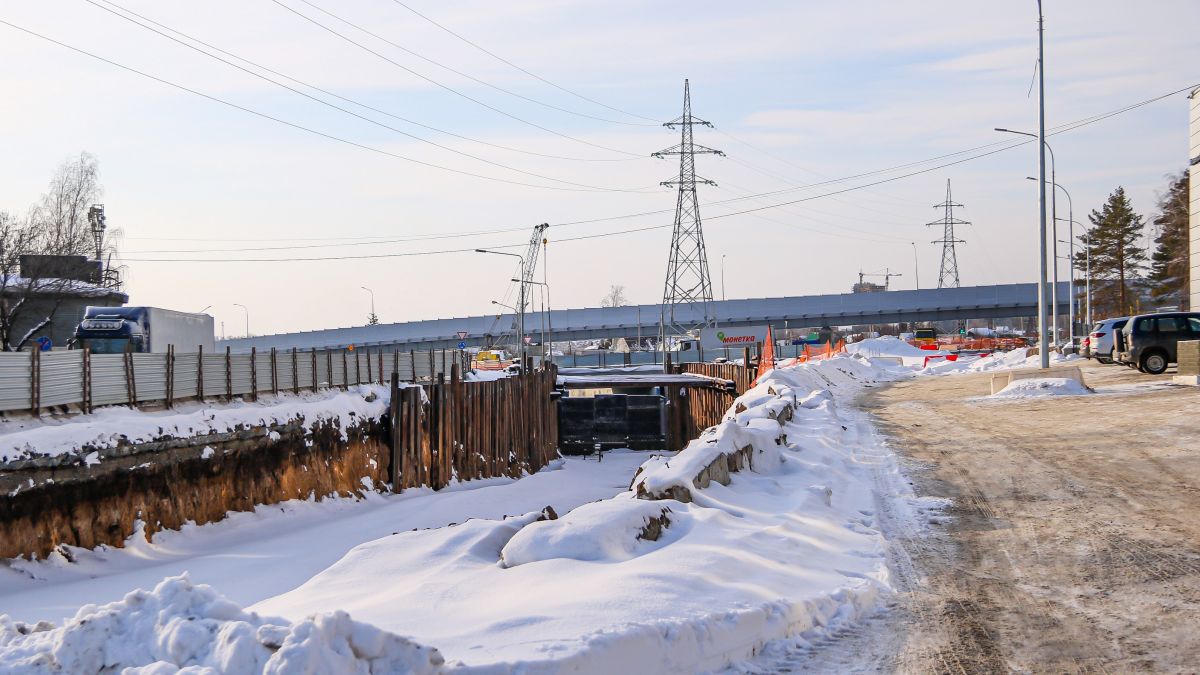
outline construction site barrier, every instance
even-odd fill
[[[0,353],[0,413],[25,410],[35,415],[48,408],[88,413],[96,406],[154,404],[170,408],[178,400],[246,396],[255,401],[260,393],[314,391],[370,383],[387,384],[393,372],[406,382],[429,382],[448,375],[454,366],[465,366],[465,354],[459,350],[417,351],[388,351],[370,348],[325,350],[270,350],[262,352],[232,353],[228,348],[222,353],[178,353],[172,345],[166,353],[142,353],[94,354],[88,350],[40,351]]]

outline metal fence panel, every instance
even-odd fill
[[[226,396],[225,354],[207,354],[203,354],[203,389],[205,397]]]
[[[81,402],[83,393],[82,360],[82,351],[64,351],[62,352],[45,352],[40,355],[40,382],[39,405],[43,407],[58,406]],[[28,373],[24,379],[28,383]]]
[[[251,384],[251,366],[249,353],[230,354],[232,391],[233,395],[245,395],[251,393],[252,389]]]
[[[129,404],[125,367],[125,356],[121,354],[92,354],[90,358],[91,362],[92,384],[92,405],[97,406],[123,404]]]
[[[268,351],[257,353],[254,365],[257,381],[257,387],[259,392],[272,392],[272,386],[271,361],[269,349]]]
[[[297,386],[303,390],[311,390],[313,381],[312,362],[312,357],[311,352],[303,352],[297,354],[297,375],[298,381]]]
[[[0,408],[7,410],[16,410],[27,409],[31,407],[30,391],[31,365],[31,354],[27,352],[16,352],[14,353],[0,353]]]
[[[196,396],[198,379],[198,363],[199,355],[195,353],[184,353],[175,355],[175,363],[173,377],[173,399],[177,400]]]
[[[167,353],[136,353],[131,355],[133,360],[136,395],[139,401],[158,401],[166,399],[166,393]]]

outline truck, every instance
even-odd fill
[[[165,353],[172,344],[178,352],[197,352],[201,347],[210,353],[214,348],[214,320],[209,314],[189,313],[153,307],[105,307],[87,306],[83,319],[77,327],[69,348],[76,349],[89,348],[92,353],[102,354],[131,352],[140,353]]]

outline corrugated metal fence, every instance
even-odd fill
[[[245,353],[177,353],[172,349],[166,353],[93,354],[85,350],[0,353],[0,412],[27,411],[37,414],[47,408],[71,406],[85,413],[97,406],[155,404],[170,406],[176,401],[195,398],[248,396],[255,400],[260,393],[312,391],[368,383],[387,384],[395,372],[403,382],[429,382],[448,375],[456,363],[463,370],[467,364],[464,352],[453,350],[419,352],[361,349],[264,351]]]

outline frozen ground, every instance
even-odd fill
[[[233,513],[222,522],[157,533],[150,544],[131,537],[131,547],[69,551],[74,563],[59,556],[38,563],[15,559],[0,567],[0,613],[22,621],[59,621],[74,614],[80,604],[113,602],[134,588],[152,589],[163,578],[188,572],[193,582],[213,585],[226,597],[242,606],[291,590],[341,558],[350,549],[362,543],[414,528],[437,528],[475,518],[500,518],[550,506],[564,513],[582,503],[606,497],[626,488],[633,471],[645,458],[644,452],[618,451],[605,454],[604,460],[567,459],[520,481],[502,478],[461,483],[436,493],[426,488],[388,497],[369,492],[364,500],[291,501],[259,508],[253,513]]]
[[[329,672],[386,663],[413,664],[493,672],[697,672],[744,661],[774,639],[819,640],[878,611],[892,591],[888,544],[880,529],[884,520],[918,523],[926,505],[913,498],[887,447],[880,445],[850,400],[893,374],[853,356],[774,373],[739,401],[747,408],[672,460],[648,462],[645,480],[689,485],[693,502],[637,500],[626,489],[646,454],[611,453],[602,461],[574,460],[517,482],[477,482],[436,494],[418,491],[354,502],[289,503],[137,543],[124,550],[69,551],[71,559],[12,563],[0,575],[0,607],[13,618],[0,623],[0,659],[45,659],[68,646],[85,644],[97,624],[120,626],[124,641],[155,641],[155,650],[125,651],[105,642],[105,664],[213,664],[242,655],[250,671],[272,672],[281,653],[297,664],[329,663],[330,654],[352,655]],[[734,474],[731,485],[692,486],[688,458],[753,441],[755,470]],[[130,588],[150,588],[187,570],[189,576],[106,607],[85,607],[60,629],[35,631],[11,622],[72,617],[80,604],[118,601]],[[535,522],[548,503],[565,516],[555,521]],[[796,404],[796,415],[782,424],[772,418],[790,402]],[[206,629],[178,632],[192,612]],[[655,540],[645,530],[656,517],[665,528]]]

